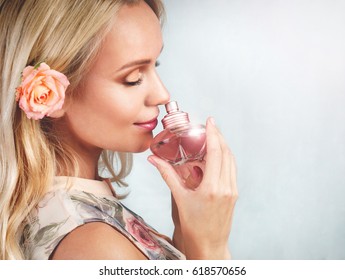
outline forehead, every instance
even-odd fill
[[[99,59],[104,63],[113,62],[113,67],[122,65],[127,63],[131,60],[144,59],[155,59],[160,52],[163,44],[160,23],[157,17],[150,7],[144,2],[144,1],[140,1],[139,4],[124,5],[115,16],[114,24],[109,32],[106,36],[102,44],[99,55]]]

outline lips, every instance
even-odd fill
[[[150,131],[154,130],[158,123],[157,117],[149,121],[145,122],[138,123],[134,123],[134,125],[135,125],[142,128]]]

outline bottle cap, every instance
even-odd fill
[[[182,111],[180,111],[178,105],[176,101],[171,101],[165,105],[165,108],[167,113],[162,120],[163,128],[174,129],[172,128],[183,126],[189,123],[189,118],[188,114]]]

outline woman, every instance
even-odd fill
[[[40,0],[14,1],[1,1],[1,117],[0,220],[1,218],[1,259],[230,259],[228,241],[237,194],[234,159],[211,118],[207,121],[207,154],[205,158],[203,177],[198,187],[192,191],[185,185],[171,166],[156,156],[150,156],[148,160],[156,167],[172,192],[173,202],[173,218],[175,227],[173,242],[158,233],[134,213],[120,203],[108,180],[98,175],[99,163],[112,174],[111,180],[125,186],[123,180],[130,171],[132,153],[145,151],[152,140],[152,131],[158,115],[158,105],[166,104],[170,97],[154,69],[163,46],[160,23],[163,12],[162,3],[158,0],[69,1],[65,0],[49,1]],[[114,162],[120,167],[117,173],[111,168]]]

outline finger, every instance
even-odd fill
[[[197,166],[192,166],[192,168],[190,168],[190,173],[186,180],[185,179],[185,184],[188,188],[195,189],[199,186],[203,178],[203,172],[201,168]]]
[[[179,192],[179,190],[183,189],[183,184],[180,178],[174,169],[170,164],[156,156],[152,155],[148,157],[148,161],[157,168],[163,179],[166,183],[174,196]]]
[[[235,200],[237,200],[239,195],[237,185],[237,167],[236,163],[235,158],[233,155],[231,158],[231,165],[230,169],[231,177],[231,184],[230,182],[231,187],[232,195]]]
[[[222,156],[218,133],[216,128],[214,122],[213,118],[208,118],[206,126],[206,153],[207,155],[205,169],[204,178],[203,182],[204,182],[208,185],[213,183],[213,185],[217,183],[220,177],[221,171],[222,160]]]
[[[222,156],[222,165],[220,179],[226,187],[227,186],[231,187],[231,178],[232,174],[231,172],[233,155],[225,140],[225,139],[221,132],[217,129],[218,133],[219,140],[221,148]]]
[[[236,200],[238,196],[237,181],[237,170],[235,158],[231,150],[227,144],[224,137],[221,132],[217,129],[223,157],[221,176],[221,180],[225,185],[231,189],[231,194],[235,200]]]

